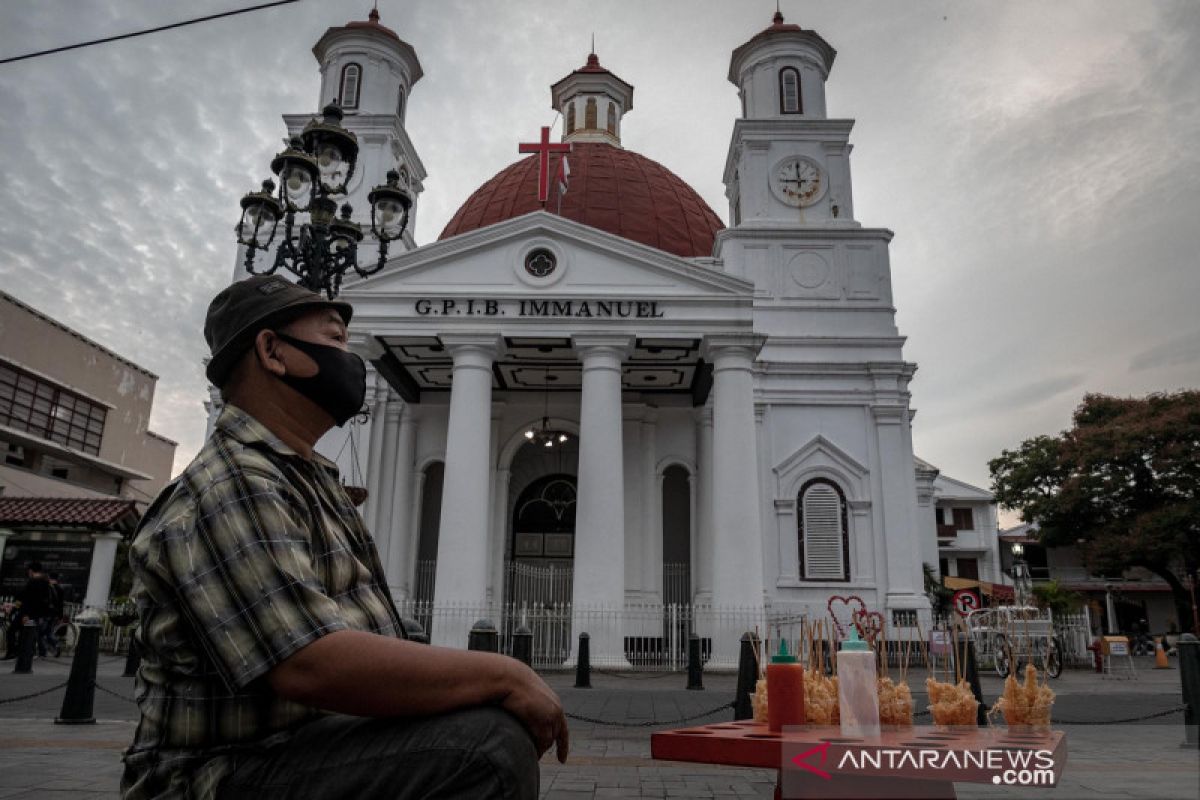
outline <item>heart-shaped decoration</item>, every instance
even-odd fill
[[[850,625],[855,623],[855,614],[860,613],[866,613],[867,609],[864,601],[857,595],[846,597],[833,595],[827,600],[827,609],[838,634],[839,639],[845,639],[848,634],[848,629]]]
[[[860,637],[874,647],[877,639],[883,631],[884,619],[880,612],[866,610],[854,614],[854,625],[858,630]]]

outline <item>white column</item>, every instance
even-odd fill
[[[712,514],[713,491],[712,470],[713,415],[711,407],[707,406],[696,410],[697,492],[694,550],[692,559],[694,602],[699,605],[712,603],[712,555],[713,537]]]
[[[911,448],[906,446],[903,424],[908,414],[908,409],[902,406],[877,405],[872,407],[880,468],[881,484],[882,515],[886,548],[887,604],[889,608],[909,608],[914,606],[914,601],[923,600],[923,594],[918,598],[918,591],[923,588],[918,581],[921,571],[919,563],[920,546],[915,528],[915,518],[917,502],[914,465]]]
[[[495,459],[489,457],[489,498],[488,513],[489,519],[486,543],[488,577],[485,592],[487,602],[490,607],[499,609],[502,601],[502,579],[498,584],[497,577],[502,575],[503,556],[502,551],[504,535],[501,526],[504,517],[499,513],[499,508],[506,505],[506,498],[502,499],[499,481],[499,472]],[[501,445],[500,439],[506,403],[502,401],[496,401],[491,404],[490,448],[489,453],[498,456]],[[499,626],[499,619],[493,620]]]
[[[415,536],[412,527],[410,509],[414,505],[412,472],[415,455],[416,425],[411,407],[406,402],[401,411],[393,458],[394,469],[391,496],[389,544],[385,569],[388,584],[394,599],[398,602],[405,598],[413,565],[410,556],[410,540]]]
[[[439,645],[466,648],[468,632],[475,619],[485,614],[486,593],[491,424],[492,364],[501,344],[497,334],[473,333],[442,334],[441,341],[453,357],[452,385],[447,435],[444,484],[439,532],[432,642]]]
[[[373,395],[368,400],[371,406],[367,472],[365,480],[368,495],[363,512],[364,523],[373,535],[376,529],[381,491],[380,486],[382,455],[382,443],[385,424],[384,420],[387,395],[390,389],[382,375],[377,374]]]
[[[614,617],[624,609],[625,572],[624,485],[621,364],[632,346],[632,337],[618,336],[576,337],[574,344],[582,362],[582,376],[573,593],[575,616],[574,639],[583,631],[589,632],[592,663],[619,663],[624,660],[622,630]],[[587,611],[598,608],[611,612],[602,618]]]
[[[410,494],[413,500],[408,517],[411,534],[409,542],[407,573],[402,577],[408,589],[407,593],[410,598],[414,597],[417,586],[416,565],[418,561],[421,533],[422,507],[424,503],[424,490],[425,474],[424,470],[413,470]]]
[[[385,404],[380,451],[380,476],[377,482],[378,500],[375,507],[376,511],[375,526],[371,531],[383,565],[388,563],[393,540],[393,530],[392,515],[394,500],[394,488],[396,473],[396,447],[398,442],[400,421],[404,406],[403,401],[394,393],[389,392],[388,399]]]
[[[657,474],[656,424],[658,410],[652,407],[646,409],[641,425],[641,460],[640,479],[642,483],[643,498],[642,551],[643,569],[641,575],[644,601],[652,603],[661,603],[663,599],[663,536],[662,477]]]
[[[752,364],[764,340],[761,336],[747,334],[714,337],[705,342],[706,357],[714,366],[713,403],[713,482],[712,523],[714,532],[713,551],[713,606],[719,608],[760,609],[763,605],[762,528],[761,524]]]
[[[102,608],[107,607],[118,546],[123,537],[118,532],[109,532],[95,535],[93,552],[85,594],[84,608]]]

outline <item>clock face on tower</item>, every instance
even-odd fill
[[[779,199],[786,204],[796,207],[810,206],[822,196],[826,187],[826,179],[822,170],[817,163],[803,156],[792,156],[778,163],[772,171],[770,178],[771,188]]]

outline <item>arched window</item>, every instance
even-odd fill
[[[350,63],[343,66],[340,83],[340,104],[343,109],[354,109],[358,107],[359,101],[361,78],[361,67],[355,63]]]
[[[617,119],[615,103],[610,101],[608,105],[607,114],[607,132],[615,136],[616,134],[616,119]]]
[[[597,106],[595,98],[588,98],[585,107],[585,113],[584,128],[588,130],[594,130],[598,128],[597,119]]]
[[[780,114],[802,114],[801,86],[799,73],[794,67],[784,67],[779,74]]]
[[[396,111],[396,115],[403,121],[405,106],[405,94],[404,87],[401,85],[398,90],[398,95]]]
[[[798,522],[800,574],[805,580],[849,581],[849,549],[846,502],[841,490],[831,481],[824,479],[815,479],[806,483],[800,490],[798,500]]]
[[[566,128],[568,135],[574,131],[576,123],[575,105],[573,102],[568,105],[566,120]]]

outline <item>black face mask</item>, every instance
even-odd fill
[[[319,373],[310,377],[302,377],[286,374],[280,377],[282,381],[314,402],[328,413],[339,427],[363,409],[366,392],[366,370],[364,362],[359,356],[336,347],[304,341],[274,330],[276,336],[303,352],[317,364]]]

